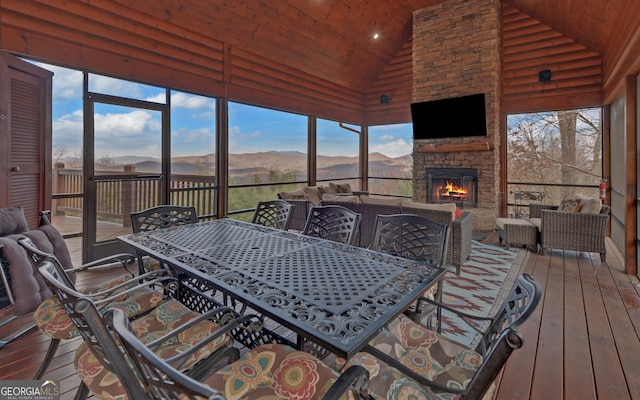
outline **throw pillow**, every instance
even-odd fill
[[[303,191],[314,205],[320,205],[321,200],[324,193],[323,187],[319,186],[308,186],[304,188],[303,187]]]
[[[326,186],[323,186],[323,193],[334,194],[336,193],[337,187],[335,186],[330,183]]]
[[[580,208],[579,213],[591,213],[596,214],[600,213],[602,206],[602,201],[598,198],[592,198],[579,194],[576,196],[580,202]]]
[[[329,187],[332,193],[352,193],[352,191],[351,187],[349,183],[343,183],[339,184],[333,183],[329,183]]]
[[[24,212],[22,207],[7,207],[5,208],[0,208],[0,236],[4,236],[12,234],[16,234],[25,232],[29,230],[25,217]]]
[[[457,207],[456,206],[455,215],[455,219],[457,219],[461,217],[463,213],[463,210]]]
[[[579,212],[580,210],[580,200],[574,195],[568,195],[563,198],[563,199],[560,204],[558,209],[559,211],[572,212]]]

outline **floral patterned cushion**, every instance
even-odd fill
[[[482,356],[414,322],[403,315],[401,315],[371,341],[370,345],[390,356],[420,375],[445,387],[461,389],[467,386],[482,362]],[[360,364],[370,372],[369,391],[375,398],[396,399],[414,398],[419,399],[449,399],[458,398],[448,393],[439,393],[432,389],[418,384],[394,368],[366,353],[359,353],[350,360],[347,366]],[[346,360],[338,359],[335,366],[339,371],[343,368]]]
[[[163,268],[161,263],[159,260],[149,257],[145,257],[143,263],[144,270],[148,272],[150,271],[154,271],[159,270]]]
[[[163,302],[148,314],[131,321],[131,328],[135,335],[144,343],[152,341],[179,327],[200,314],[192,311],[177,301],[172,299]],[[75,352],[74,364],[82,380],[95,395],[102,399],[126,399],[127,395],[117,376],[105,369],[84,341]],[[180,334],[178,340],[173,340],[162,345],[154,351],[163,359],[175,356],[183,353],[204,339],[211,333],[218,329],[218,325],[210,321],[206,320],[191,327]],[[186,363],[181,366],[180,370],[186,370],[192,367],[198,362],[206,358],[222,347],[231,344],[229,336],[225,334],[207,344],[190,356]]]
[[[248,352],[236,362],[227,366],[209,377],[204,383],[223,394],[225,399],[231,400],[240,399],[262,399],[266,400],[285,399],[311,400],[321,399],[338,377],[337,373],[310,354],[284,345],[267,344],[258,347]],[[355,391],[347,391],[343,397],[345,399],[353,399],[357,398]]]
[[[79,332],[69,317],[66,311],[56,296],[51,296],[39,305],[33,315],[37,326],[45,334],[54,339],[69,339],[77,336]],[[146,288],[140,288],[142,289],[123,296],[110,303],[107,307],[116,307],[122,309],[129,318],[139,315],[148,311],[160,304],[163,298],[161,293],[156,292]],[[92,293],[114,287],[131,279],[127,277],[122,277],[108,282],[99,287],[93,288],[84,293]]]

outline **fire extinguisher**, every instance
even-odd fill
[[[601,179],[599,186],[599,197],[603,202],[606,198],[606,185],[607,181],[604,177],[603,179]]]

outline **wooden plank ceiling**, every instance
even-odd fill
[[[131,8],[212,39],[223,42],[232,49],[238,48],[278,63],[283,63],[296,70],[304,71],[319,78],[362,93],[366,90],[395,55],[412,36],[412,11],[444,0],[406,0],[384,1],[348,0],[331,1],[327,0],[280,0],[276,1],[258,0],[236,0],[228,2],[213,0],[136,0],[114,0],[121,9]],[[373,39],[374,33],[379,33],[379,39]]]
[[[144,0],[116,0],[120,7],[134,9],[211,38],[262,56],[276,62],[283,62],[294,69],[308,72],[318,77],[364,93],[393,57],[411,37],[413,11],[438,3],[444,0],[401,0],[389,1],[347,0],[330,1],[326,0],[282,0],[271,2],[264,0],[239,0],[221,3],[217,0],[157,0],[152,2]],[[602,56],[605,63],[622,50],[639,27],[640,2],[636,0],[570,0],[565,1],[543,0],[503,0],[511,5]],[[381,35],[376,41],[372,38],[375,32]]]
[[[0,0],[3,48],[21,54],[105,73],[216,95],[227,93],[231,99],[249,100],[278,108],[329,116],[353,122],[363,120],[362,114],[378,107],[378,95],[401,84],[394,102],[381,111],[380,122],[406,119],[411,95],[411,41],[413,12],[448,0],[236,0],[230,1],[208,0],[72,0],[61,2],[42,0]],[[602,57],[603,86],[608,76],[618,83],[631,66],[620,67],[620,60],[635,52],[634,41],[640,46],[640,0],[501,0],[503,4],[511,6]],[[305,109],[298,106],[302,101],[312,104]],[[381,36],[373,40],[374,33]]]

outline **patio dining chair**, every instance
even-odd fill
[[[329,205],[325,206],[315,206],[310,209],[305,226],[302,232],[304,235],[326,239],[346,244],[353,245],[355,241],[359,227],[361,215],[345,207],[337,205]]]
[[[282,230],[288,230],[292,219],[294,206],[286,201],[284,200],[276,199],[274,200],[259,202],[257,206],[251,222],[255,224]]]
[[[214,400],[235,399],[334,399],[345,398],[345,392],[351,392],[347,398],[357,398],[367,385],[368,373],[364,367],[354,366],[340,375],[311,354],[280,344],[263,344],[249,351],[241,358],[203,379],[195,379],[184,374],[152,351],[134,334],[135,330],[118,309],[107,312],[102,319],[90,302],[80,300],[76,308],[97,332],[103,363],[113,370],[121,379],[131,399],[210,399]],[[251,324],[243,326],[247,329],[256,329],[261,324]],[[110,327],[111,331],[105,331],[104,327]]]
[[[195,207],[189,206],[167,205],[159,205],[161,206],[152,207],[138,212],[134,212],[130,214],[133,232],[135,233],[167,228],[189,224],[193,224],[198,222],[197,212]],[[161,263],[157,260],[139,253],[137,255],[140,275],[148,271],[153,271],[161,268]]]
[[[414,214],[395,214],[391,215],[377,215],[373,231],[373,237],[369,249],[420,262],[432,266],[445,268],[449,234],[449,225],[443,225]],[[431,289],[418,300],[413,308],[404,312],[416,322],[420,321],[424,312],[424,299],[433,297]],[[441,282],[439,282],[437,287],[441,294]]]
[[[202,314],[190,310],[175,298],[171,296],[165,299],[160,299],[153,309],[131,321],[132,328],[141,341],[159,356],[184,373],[197,378],[205,376],[217,365],[226,360],[233,361],[238,358],[238,350],[233,347],[233,341],[227,329],[209,341],[211,333],[217,331],[225,322],[235,318],[236,314],[230,308],[216,308]],[[80,293],[69,286],[60,265],[55,258],[43,258],[38,263],[38,270],[59,300],[72,323],[83,339],[74,356],[74,364],[82,382],[76,395],[76,399],[85,399],[90,389],[99,398],[124,398],[126,392],[121,381],[100,361],[101,355],[96,345],[97,341],[93,327],[89,325],[83,314],[76,311],[76,306],[81,299],[92,304],[98,313],[105,313],[114,309],[120,310],[124,315],[133,304],[129,302],[119,302],[123,295],[140,290],[138,286],[113,295],[104,297],[105,293],[89,294]],[[144,281],[144,285],[165,284],[173,278]],[[179,340],[174,337],[173,332],[180,329]],[[180,293],[176,288],[172,293]]]
[[[65,261],[58,261],[60,268],[60,273],[67,285],[75,290],[75,274],[80,271],[102,268],[107,264],[111,267],[119,265],[126,272],[121,277],[109,280],[96,286],[83,289],[83,293],[89,293],[99,296],[112,296],[118,294],[117,300],[121,304],[126,305],[127,315],[132,318],[140,314],[147,312],[155,306],[161,298],[161,294],[140,286],[137,281],[133,282],[133,275],[127,268],[134,260],[133,255],[122,253],[103,258],[75,267],[71,266],[71,258],[63,237],[50,223],[48,210],[41,213],[41,225],[36,232],[32,231],[24,233],[13,238],[18,242],[14,245],[21,250],[30,269],[34,269],[34,274],[39,275],[35,267],[40,259],[49,257]],[[51,339],[47,352],[34,378],[37,380],[42,378],[56,353],[61,340],[75,337],[79,334],[65,312],[57,297],[47,289],[48,297],[44,296],[33,312],[34,325]],[[44,251],[35,245],[35,240],[42,249],[48,250]],[[137,290],[126,291],[133,288]]]
[[[364,350],[349,360],[338,359],[335,368],[340,371],[353,365],[362,365],[370,371],[369,391],[376,398],[394,398],[397,393],[413,393],[417,398],[442,399],[482,399],[512,352],[522,346],[524,339],[517,329],[532,314],[542,295],[542,289],[529,274],[522,274],[495,315],[487,317],[477,317],[438,303],[430,301],[435,305],[459,315],[479,336],[475,347],[458,344],[402,315],[396,319],[365,346]]]

